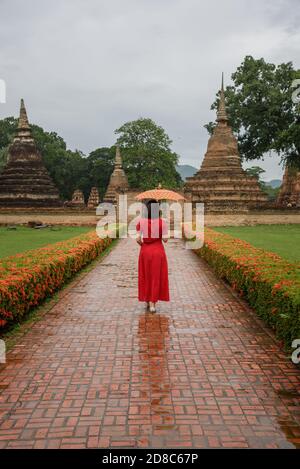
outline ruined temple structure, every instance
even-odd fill
[[[88,201],[87,206],[90,209],[96,208],[99,204],[100,201],[99,192],[97,188],[98,187],[92,187],[91,190]]]
[[[238,144],[228,123],[225,101],[223,81],[223,76],[219,105],[217,115],[217,124],[214,129],[213,134],[209,140],[206,154],[202,163],[201,167],[196,174],[192,177],[187,178],[184,192],[187,199],[193,202],[201,202],[205,204],[205,211],[214,211],[218,212],[235,211],[248,211],[250,207],[255,207],[264,205],[267,199],[266,195],[261,191],[259,184],[256,178],[248,176],[242,167],[241,160],[238,149]]]
[[[281,187],[278,195],[277,202],[277,206],[284,208],[300,208],[300,172],[295,169],[286,167]]]
[[[73,194],[71,202],[67,202],[69,203],[66,205],[76,208],[85,208],[85,204],[84,195],[82,191],[78,189],[76,189]]]
[[[14,139],[8,150],[8,158],[7,163],[3,171],[0,175],[0,207],[32,208],[37,207],[57,207],[63,205],[59,197],[59,193],[43,163],[42,157],[37,148],[29,124],[23,99],[21,100],[20,115],[18,125]]]
[[[122,159],[119,146],[117,144],[116,150],[115,163],[113,172],[110,177],[110,181],[103,200],[104,202],[117,203],[118,194],[121,194],[127,192],[129,188],[127,177],[123,169],[122,164]]]

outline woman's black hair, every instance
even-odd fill
[[[160,214],[160,210],[159,203],[158,201],[154,199],[151,199],[146,202],[146,211],[148,219],[155,219],[159,218]]]

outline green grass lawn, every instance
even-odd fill
[[[300,225],[295,224],[293,225],[267,225],[228,227],[214,227],[213,230],[225,233],[248,242],[254,246],[269,251],[273,252],[290,261],[300,261]]]
[[[7,227],[0,227],[0,258],[12,255],[29,250],[38,248],[74,237],[92,230],[92,227],[81,227],[57,226],[52,228],[34,229],[26,227],[17,227],[16,230],[8,230]]]

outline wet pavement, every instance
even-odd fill
[[[0,448],[83,448],[110,447],[291,448],[300,446],[300,371],[278,347],[272,336],[255,317],[244,302],[236,298],[226,286],[216,278],[208,266],[191,251],[185,250],[182,242],[171,240],[167,246],[169,264],[171,303],[159,303],[157,314],[145,313],[144,305],[137,302],[137,265],[138,247],[133,240],[121,240],[112,252],[89,273],[73,285],[53,308],[23,336],[9,353],[7,363],[0,366]]]

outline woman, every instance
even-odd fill
[[[159,203],[155,200],[149,200],[146,205],[146,216],[139,221],[136,227],[138,233],[137,242],[141,247],[138,265],[138,299],[147,303],[147,307],[152,313],[156,313],[156,303],[158,300],[163,301],[169,301],[168,268],[167,260],[164,247],[161,241],[167,242],[168,230],[167,223],[160,218]]]

